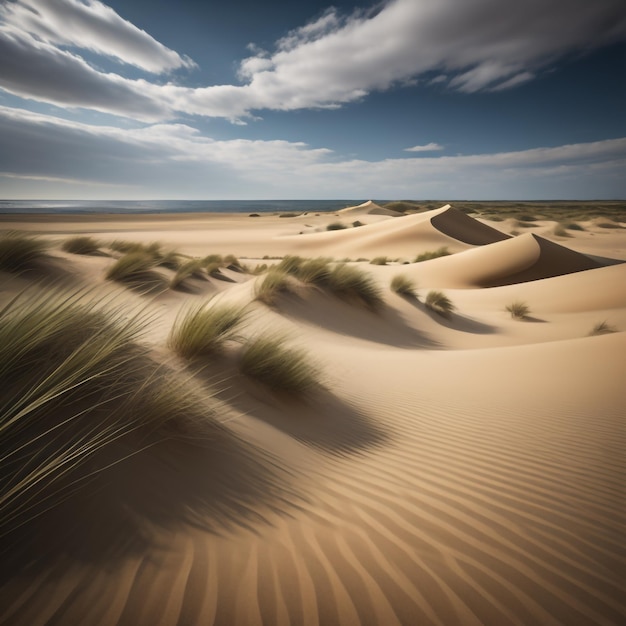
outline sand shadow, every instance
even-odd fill
[[[154,296],[166,291],[169,287],[169,281],[161,273],[151,270],[141,272],[137,272],[127,277],[114,281],[141,295]]]
[[[277,393],[238,372],[232,362],[227,369],[221,363],[217,371],[214,364],[197,362],[190,368],[199,379],[214,385],[218,398],[241,413],[269,424],[304,444],[331,455],[348,455],[361,453],[384,445],[391,436],[389,430],[382,427],[365,414],[335,396],[331,391],[322,387],[301,396],[290,396]],[[227,384],[215,384],[218,371],[224,381],[225,370]]]
[[[463,315],[453,311],[446,315],[444,315],[428,307],[415,298],[410,300],[410,304],[417,309],[425,313],[432,319],[441,325],[453,330],[474,334],[485,335],[496,333],[498,329],[494,326]]]
[[[384,305],[379,311],[374,312],[359,304],[349,304],[322,291],[317,290],[311,293],[304,292],[300,297],[281,298],[279,308],[282,313],[302,323],[321,328],[341,335],[350,336],[371,342],[402,348],[436,348],[441,345],[424,333],[408,325],[398,312],[391,307]]]

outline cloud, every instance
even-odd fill
[[[622,197],[626,194],[626,184],[622,175],[626,162],[626,138],[502,153],[450,156],[421,156],[379,160],[343,159],[328,149],[313,149],[301,142],[248,140],[215,140],[184,124],[162,124],[128,129],[84,124],[12,108],[0,107],[0,134],[3,138],[3,149],[0,153],[0,175],[13,177],[10,187],[3,178],[3,188],[11,189],[14,196],[32,196],[34,189],[41,189],[41,196],[49,196],[52,188],[59,197],[81,196],[90,191],[85,182],[102,186],[90,192],[102,196],[124,198],[135,197],[226,198],[363,197],[391,198],[406,197],[473,198]],[[118,185],[122,191],[116,191],[103,185]],[[57,181],[56,186],[45,185],[47,181]]]
[[[530,0],[514,3],[489,0],[390,0],[371,11],[361,10],[345,16],[333,8],[276,41],[274,51],[261,51],[250,45],[253,54],[240,62],[237,75],[243,84],[210,85],[194,88],[127,78],[119,74],[100,72],[80,56],[80,50],[89,50],[122,62],[156,74],[194,65],[192,61],[160,43],[97,0],[21,0],[0,4],[0,87],[19,96],[67,107],[84,107],[146,121],[171,120],[183,113],[239,121],[261,110],[294,110],[306,108],[332,108],[360,99],[374,91],[412,84],[421,76],[461,92],[494,91],[512,88],[531,80],[566,55],[583,52],[626,39],[626,14],[622,0]]]
[[[6,2],[0,6],[0,16],[3,22],[3,28],[10,34],[30,34],[34,39],[54,45],[85,49],[114,58],[121,63],[130,64],[152,73],[166,72],[181,67],[195,67],[194,62],[161,44],[148,34],[120,16],[111,8],[96,0],[87,0],[83,3],[79,0],[18,0],[14,2]]]
[[[433,142],[423,145],[418,145],[405,149],[405,151],[410,152],[419,152],[438,151],[443,150],[445,147]]]

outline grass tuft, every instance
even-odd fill
[[[267,386],[274,391],[295,395],[303,394],[320,386],[320,373],[318,367],[313,364],[304,350],[285,347],[286,338],[278,336],[261,336],[248,341],[245,346],[239,362],[240,371],[244,374]]]
[[[262,280],[255,285],[255,299],[269,306],[274,306],[279,295],[293,292],[293,288],[288,274],[276,268],[272,268]]]
[[[100,247],[100,242],[92,237],[88,236],[75,236],[64,241],[62,245],[63,250],[70,253],[88,255],[94,254],[98,252]]]
[[[17,272],[35,268],[39,263],[48,257],[47,251],[50,246],[49,242],[32,236],[17,232],[8,232],[0,235],[0,270],[12,272]]]
[[[130,450],[123,445],[102,456],[102,452],[134,431],[141,430],[143,439],[154,434],[199,434],[194,430],[205,418],[216,416],[210,405],[202,403],[184,380],[180,380],[149,357],[148,351],[139,341],[149,320],[144,313],[129,315],[123,308],[113,306],[110,300],[92,298],[88,292],[41,291],[35,294],[27,290],[0,310],[0,420],[0,537],[48,509],[69,495],[80,482],[128,456]]]
[[[448,317],[456,308],[449,298],[442,292],[433,290],[428,293],[425,302],[426,307],[432,310],[436,313],[444,317]]]
[[[341,298],[348,300],[355,300],[360,302],[373,310],[377,310],[382,306],[384,302],[381,291],[369,274],[355,267],[347,265],[337,265],[330,274],[328,278],[328,287],[329,291]]]
[[[428,251],[420,254],[416,257],[414,262],[417,263],[441,257],[450,255],[448,248],[444,246],[434,251]]]
[[[597,323],[589,334],[591,336],[601,335],[614,333],[619,331],[616,327],[610,325],[605,321]]]
[[[121,282],[129,282],[127,283],[140,282],[148,278],[153,278],[149,273],[152,268],[156,265],[155,259],[150,255],[144,251],[138,252],[130,252],[121,257],[114,263],[109,268],[106,273],[106,279]]]
[[[524,303],[520,301],[516,301],[505,307],[505,310],[509,312],[512,318],[521,320],[526,318],[530,312],[530,308]]]
[[[387,256],[380,256],[373,258],[370,262],[370,264],[377,265],[387,265],[387,264],[389,260]]]
[[[411,279],[404,275],[397,275],[393,277],[390,285],[392,290],[400,295],[411,298],[417,298],[416,283]]]
[[[173,351],[185,358],[193,358],[222,353],[226,341],[236,338],[236,331],[240,327],[246,316],[245,308],[224,304],[213,304],[209,302],[188,309],[179,314],[169,335],[168,344]]]
[[[170,282],[170,288],[175,289],[180,288],[184,281],[188,278],[197,278],[206,279],[206,275],[203,270],[203,266],[201,261],[193,259],[182,264],[177,270]]]

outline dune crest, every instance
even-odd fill
[[[431,224],[441,232],[448,236],[470,245],[479,246],[486,245],[498,241],[502,241],[510,238],[510,236],[494,228],[483,223],[452,207],[448,207],[446,211],[439,211],[431,219]]]
[[[462,255],[456,255],[432,260],[422,266],[411,267],[411,271],[430,284],[460,288],[493,287],[533,281],[603,267],[600,263],[584,255],[531,233],[522,235],[465,251]]]

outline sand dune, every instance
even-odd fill
[[[146,295],[103,278],[114,256],[78,256],[52,248],[53,266],[63,267],[66,287],[116,294],[130,311],[142,306],[153,320],[142,337],[150,357],[219,403],[219,425],[206,436],[156,438],[140,431],[108,452],[117,460],[41,518],[3,537],[0,594],[0,624],[15,625],[294,625],[586,625],[616,626],[626,621],[623,484],[626,479],[623,362],[626,345],[626,264],[607,266],[533,233],[511,238],[446,205],[426,213],[389,218],[358,228],[299,235],[300,222],[276,217],[215,216],[95,224],[94,231],[113,239],[161,240],[188,253],[231,252],[250,258],[287,254],[411,258],[418,252],[446,245],[455,254],[421,263],[383,265],[354,264],[378,281],[385,303],[378,313],[342,300],[322,287],[299,284],[296,293],[281,294],[272,308],[253,300],[259,276],[224,270],[230,280],[192,279],[189,288]],[[178,312],[215,294],[223,301],[249,307],[241,340],[268,331],[286,333],[291,345],[307,349],[322,369],[325,387],[298,399],[280,396],[239,373],[236,340],[219,356],[193,365],[172,354],[166,339]],[[0,270],[0,305],[27,286],[36,292],[49,281],[44,272],[15,275]],[[423,307],[427,289],[446,289],[458,310],[447,320]],[[390,279],[399,272],[417,280],[420,299],[403,298],[389,290]],[[90,230],[89,218],[71,223],[53,222],[53,238],[58,242],[77,229]],[[512,320],[503,307],[515,299],[531,304],[532,319]],[[622,228],[601,234],[606,247],[626,248]],[[587,337],[593,323],[607,318],[618,332]],[[378,209],[372,202],[346,210],[346,217]],[[319,229],[336,217],[323,215],[310,220]],[[166,282],[174,271],[157,268]],[[29,228],[45,232],[45,222]]]
[[[382,215],[392,217],[397,217],[403,215],[400,212],[383,207],[370,200],[359,205],[342,209],[338,213],[343,216],[355,216],[353,217],[368,215]]]
[[[526,234],[469,250],[457,255],[435,259],[424,263],[410,266],[408,272],[416,275],[423,283],[451,287],[492,287],[538,280],[555,276],[601,267],[600,263],[584,255],[531,233]]]

